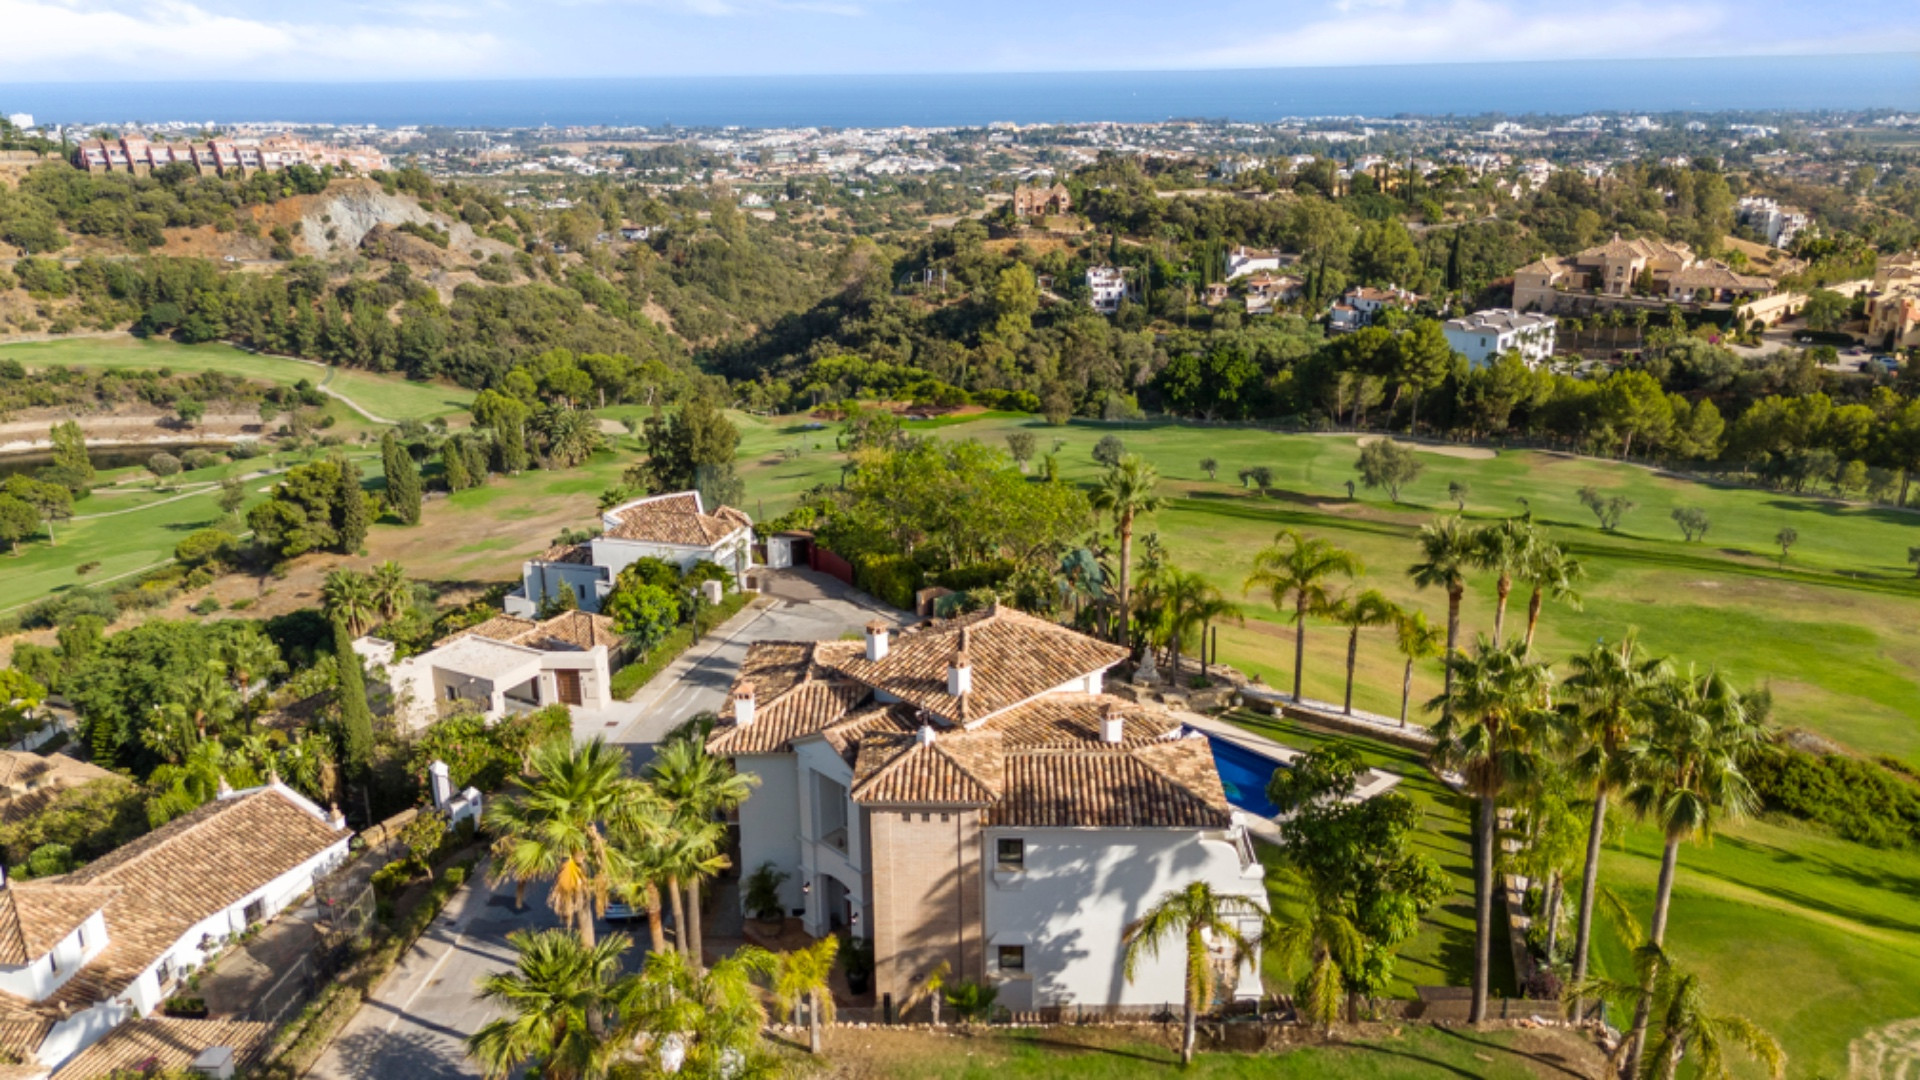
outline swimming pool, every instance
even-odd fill
[[[1271,819],[1279,813],[1278,808],[1267,798],[1266,790],[1273,774],[1286,765],[1279,760],[1208,732],[1200,731],[1208,740],[1229,803],[1239,809]]]

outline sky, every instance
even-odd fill
[[[1172,70],[1571,59],[1920,52],[1920,4],[1913,0],[1856,0],[1817,4],[1801,0],[1617,0],[1214,0],[1196,4],[1159,0],[549,0],[0,0],[0,81],[361,80],[949,72]]]

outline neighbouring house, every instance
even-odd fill
[[[707,746],[758,782],[739,812],[741,866],[749,873],[766,863],[790,875],[780,897],[813,936],[845,929],[872,942],[876,993],[901,1001],[940,962],[950,965],[951,979],[993,983],[999,1003],[1017,1012],[1066,1006],[1159,1006],[1181,984],[1184,952],[1174,947],[1143,963],[1131,982],[1122,972],[1124,928],[1170,890],[1201,880],[1221,892],[1264,903],[1263,873],[1241,815],[1229,803],[1207,739],[1189,732],[1169,713],[1103,693],[1103,678],[1128,650],[996,604],[985,610],[892,633],[884,622],[869,624],[863,641],[761,642],[751,645]],[[1257,964],[1223,983],[1231,997],[1258,994]]]
[[[1350,331],[1369,326],[1388,308],[1411,308],[1424,298],[1412,291],[1390,286],[1384,289],[1364,286],[1356,286],[1349,289],[1329,310],[1329,329],[1336,331]]]
[[[0,881],[0,1050],[58,1067],[131,1018],[148,1016],[220,947],[250,927],[270,920],[312,888],[316,880],[345,859],[351,834],[337,811],[330,815],[279,781],[237,793],[224,787],[217,799],[67,875],[31,881]]]
[[[1664,308],[1669,301],[1683,304],[1736,304],[1772,296],[1777,289],[1773,278],[1740,273],[1722,261],[1697,258],[1687,244],[1650,238],[1621,239],[1617,234],[1610,242],[1569,256],[1543,258],[1514,271],[1513,309],[1525,312],[1580,314],[1634,304]]]
[[[13,823],[45,809],[61,790],[79,787],[117,775],[99,767],[62,754],[43,755],[24,751],[0,751],[0,823]]]
[[[1012,198],[1012,211],[1016,217],[1026,218],[1062,215],[1070,212],[1072,204],[1070,193],[1064,184],[1056,183],[1049,187],[1017,185]]]
[[[1444,322],[1443,332],[1452,350],[1466,356],[1473,367],[1485,366],[1510,351],[1517,351],[1529,367],[1537,367],[1550,359],[1555,351],[1557,320],[1554,316],[1516,312],[1510,309],[1489,309]]]
[[[513,615],[500,615],[435,642],[431,650],[397,661],[393,643],[365,636],[352,643],[356,652],[375,667],[385,669],[394,715],[402,731],[419,729],[457,711],[479,712],[488,722],[557,704],[596,710],[611,708],[613,656],[623,645],[610,617],[574,609],[541,621]]]
[[[1114,314],[1128,295],[1128,288],[1122,269],[1108,266],[1097,266],[1087,269],[1086,282],[1090,295],[1090,303],[1094,311],[1108,315]]]
[[[1764,239],[1766,244],[1774,248],[1786,248],[1811,222],[1806,212],[1790,207],[1784,207],[1771,198],[1759,196],[1741,197],[1736,206],[1736,213],[1738,222],[1751,228]]]
[[[742,511],[723,505],[707,513],[698,492],[689,491],[638,498],[607,510],[601,515],[602,533],[582,543],[556,546],[523,564],[523,586],[505,596],[502,608],[510,615],[534,617],[559,597],[562,582],[570,586],[580,610],[598,612],[621,570],[641,558],[654,557],[672,564],[684,572],[700,562],[712,562],[732,572],[738,585],[750,567],[754,539],[752,519]]]
[[[1281,305],[1299,300],[1304,294],[1304,280],[1291,275],[1279,275],[1263,272],[1252,275],[1246,283],[1246,301],[1248,314],[1270,313]]]
[[[125,172],[146,175],[171,164],[185,165],[201,175],[245,175],[262,170],[274,171],[296,165],[348,167],[364,173],[388,169],[388,161],[381,151],[362,146],[338,146],[284,134],[246,142],[217,138],[194,142],[155,142],[136,134],[114,139],[91,139],[77,145],[72,154],[72,164],[90,173]]]
[[[1878,347],[1889,349],[1920,347],[1920,253],[1910,252],[1886,257],[1877,266],[1867,304],[1868,341]]]
[[[1232,280],[1239,277],[1262,272],[1275,272],[1297,261],[1298,256],[1290,255],[1276,249],[1254,249],[1239,245],[1227,255],[1227,279]]]
[[[98,1080],[103,1077],[146,1076],[165,1070],[178,1070],[213,1080],[245,1073],[263,1059],[270,1046],[272,1024],[232,1020],[199,1020],[157,1016],[130,1020],[52,1072],[52,1080]]]

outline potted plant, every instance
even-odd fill
[[[874,957],[871,943],[865,938],[847,936],[840,950],[840,958],[847,980],[849,992],[854,995],[864,995],[870,991],[874,964]]]
[[[780,886],[790,879],[790,875],[777,869],[771,862],[763,864],[747,877],[744,883],[745,906],[762,928],[770,932],[778,932],[784,924],[785,912],[779,893]]]

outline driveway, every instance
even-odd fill
[[[765,572],[764,596],[666,669],[632,699],[603,712],[577,712],[574,731],[578,739],[598,733],[627,748],[636,769],[652,758],[654,747],[674,728],[699,712],[719,710],[750,644],[755,642],[832,640],[857,632],[876,617],[896,625],[913,618],[831,578],[807,569]]]

